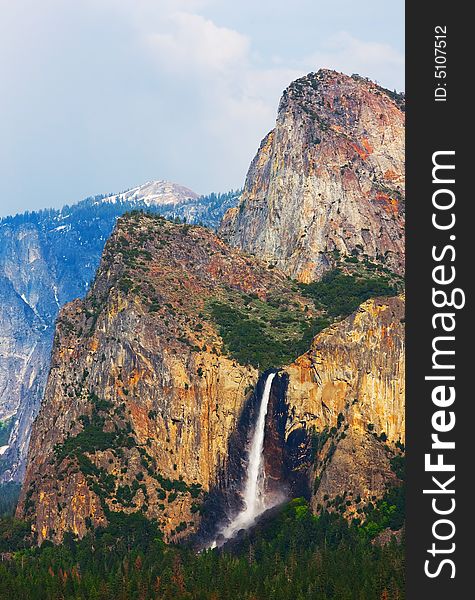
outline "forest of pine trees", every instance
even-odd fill
[[[198,553],[189,548],[165,544],[157,527],[140,515],[120,515],[105,529],[94,531],[78,542],[69,534],[60,547],[45,542],[41,548],[24,548],[25,528],[11,520],[0,528],[0,599],[22,600],[241,600],[401,600],[404,596],[404,546],[394,540],[382,547],[374,543],[360,526],[350,524],[339,515],[325,513],[315,518],[304,499],[296,499],[287,504],[280,512],[222,550],[209,550]]]

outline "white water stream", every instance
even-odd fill
[[[275,373],[270,373],[267,377],[262,395],[257,421],[249,450],[248,463],[245,486],[243,492],[244,507],[220,533],[224,540],[231,539],[239,530],[248,528],[254,524],[258,516],[273,506],[274,502],[266,502],[265,487],[264,457],[263,452],[264,444],[265,424],[271,388]],[[212,547],[217,546],[215,541]]]

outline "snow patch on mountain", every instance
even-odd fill
[[[164,180],[151,181],[118,194],[107,196],[96,203],[104,203],[131,202],[135,201],[143,203],[147,206],[170,205],[179,204],[196,199],[199,197],[195,192],[183,186]]]

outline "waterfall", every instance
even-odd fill
[[[265,424],[270,394],[272,383],[276,373],[274,372],[267,376],[260,404],[258,417],[256,423],[248,455],[248,462],[245,486],[243,492],[244,507],[225,528],[221,531],[221,535],[225,540],[230,539],[241,529],[246,529],[253,525],[257,517],[266,510],[272,507],[275,503],[266,502],[265,489],[264,455],[263,455]],[[216,546],[216,541],[212,546]]]

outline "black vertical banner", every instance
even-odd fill
[[[472,258],[475,233],[472,216],[475,192],[468,187],[469,161],[475,152],[471,147],[473,124],[473,71],[469,65],[473,54],[468,33],[470,19],[462,14],[460,3],[436,0],[423,6],[419,3],[406,3],[407,190],[407,394],[406,398],[408,487],[407,508],[407,599],[414,600],[423,598],[456,600],[473,596],[470,573],[475,571],[473,555],[469,543],[474,534],[473,494],[468,488],[474,479],[472,461],[475,444],[474,421],[473,417],[475,366],[471,349],[474,337],[473,316],[473,300],[468,288],[475,275],[474,262]]]

